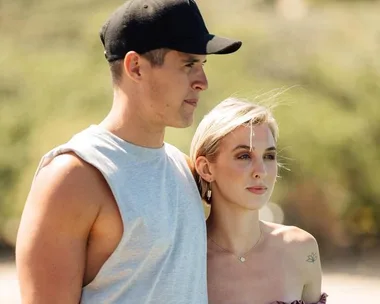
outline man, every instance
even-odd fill
[[[196,3],[191,0],[130,0],[116,10],[102,28],[100,35],[110,67],[114,86],[114,97],[112,109],[103,121],[77,134],[67,143],[47,153],[42,160],[34,179],[23,213],[16,246],[17,266],[23,304],[130,303],[178,304],[183,303],[202,304],[207,302],[206,265],[206,234],[202,207],[199,194],[183,154],[177,149],[164,142],[165,127],[187,127],[191,124],[200,93],[208,87],[203,68],[207,54],[228,54],[240,49],[241,42],[214,36],[208,33]]]

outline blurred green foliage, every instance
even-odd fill
[[[199,0],[199,4],[211,32],[243,39],[244,45],[238,53],[227,56],[209,56],[206,67],[210,88],[204,94],[193,127],[183,130],[168,129],[166,140],[189,152],[189,145],[196,126],[204,114],[220,101],[232,95],[250,99],[269,100],[274,99],[278,106],[274,111],[280,126],[280,159],[289,170],[282,170],[273,198],[284,210],[286,224],[295,224],[309,231],[317,237],[323,252],[335,252],[339,249],[365,250],[380,245],[380,153],[377,145],[380,139],[380,60],[380,25],[378,21],[379,1],[305,1],[300,14],[293,15],[277,8],[275,0],[262,5],[262,1],[237,0],[233,1]],[[0,214],[0,241],[14,243],[20,215],[37,165],[43,153],[67,140],[76,132],[102,119],[110,109],[112,98],[111,82],[98,35],[99,29],[109,15],[122,1],[83,0],[79,1],[17,0],[0,0],[0,7]],[[298,9],[290,5],[285,9],[291,12]]]

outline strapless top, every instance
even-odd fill
[[[272,304],[308,304],[301,300],[295,300],[295,301],[288,303],[280,301],[273,302]],[[325,293],[324,292],[321,296],[320,300],[317,302],[311,304],[326,304],[327,302],[327,294]]]

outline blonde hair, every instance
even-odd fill
[[[190,154],[190,158],[193,164],[195,164],[196,159],[202,155],[212,162],[215,160],[219,150],[220,141],[227,135],[240,126],[247,126],[251,127],[251,133],[253,133],[253,126],[259,125],[263,123],[268,123],[269,127],[276,143],[278,138],[278,126],[269,107],[240,99],[231,97],[221,102],[204,117],[197,128],[191,143]],[[202,198],[205,199],[206,194],[208,187],[208,183],[199,176],[195,169],[195,178]],[[252,146],[252,142],[249,144]]]

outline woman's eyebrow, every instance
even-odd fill
[[[254,146],[250,147],[252,146],[242,145],[238,145],[231,151],[240,150],[238,149],[251,150],[255,150],[255,147]],[[266,151],[275,151],[277,150],[275,146],[271,146],[266,149]]]

